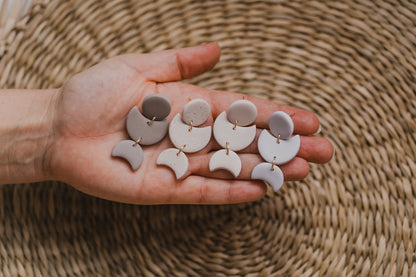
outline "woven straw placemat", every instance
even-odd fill
[[[0,188],[0,271],[2,276],[76,276],[196,276],[416,276],[416,122],[416,3],[409,1],[308,1],[304,0],[268,1],[133,1],[54,0],[34,2],[25,16],[0,44],[0,88],[37,88],[58,87],[70,76],[106,58],[128,52],[146,52],[216,41],[222,46],[222,58],[214,70],[190,81],[201,86],[250,94],[313,111],[320,117],[323,135],[334,143],[336,151],[333,161],[325,165],[311,165],[311,173],[303,182],[288,182],[278,193],[269,193],[263,200],[247,204],[216,206],[137,206],[114,203],[85,195],[64,184],[55,182],[9,185]]]

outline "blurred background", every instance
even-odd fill
[[[15,24],[17,20],[21,18],[27,11],[30,5],[31,0],[0,0],[0,39],[3,34],[7,33]]]

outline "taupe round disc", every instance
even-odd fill
[[[171,110],[171,103],[169,99],[165,96],[160,94],[152,94],[145,97],[142,104],[142,110],[143,114],[146,118],[151,119],[156,116],[155,120],[160,121],[167,117],[169,114]]]
[[[273,113],[269,119],[269,126],[270,130],[274,136],[278,137],[280,135],[281,140],[282,139],[288,139],[293,133],[294,129],[294,125],[292,120],[290,116],[286,113],[282,111],[278,111]]]
[[[239,126],[246,126],[251,124],[255,121],[257,114],[257,109],[255,105],[251,102],[247,100],[237,100],[230,105],[228,109],[227,115],[227,119],[234,124],[236,121]]]
[[[209,104],[204,100],[202,99],[194,99],[189,102],[183,107],[182,114],[182,118],[183,122],[189,125],[190,125],[191,120],[193,126],[198,126],[204,123],[208,118],[211,112]]]

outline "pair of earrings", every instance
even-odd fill
[[[300,148],[300,136],[296,135],[292,137],[294,126],[291,116],[281,111],[278,111],[273,113],[269,119],[269,126],[270,132],[267,130],[263,130],[258,139],[258,149],[261,156],[266,162],[260,163],[254,168],[251,174],[251,179],[259,179],[265,181],[271,185],[274,191],[280,189],[284,181],[284,177],[282,171],[277,165],[285,164],[293,159],[297,154]]]
[[[124,140],[115,145],[112,151],[112,157],[121,157],[128,161],[133,171],[137,170],[143,161],[144,155],[141,145],[150,145],[160,142],[166,135],[168,130],[169,122],[166,117],[169,115],[171,108],[171,102],[167,97],[160,94],[151,94],[144,98],[142,105],[142,110],[143,114],[138,110],[137,105],[133,107],[128,114],[126,121],[126,128],[131,140]]]

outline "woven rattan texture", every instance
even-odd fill
[[[254,203],[222,206],[135,206],[113,203],[84,195],[61,183],[18,184],[3,186],[0,192],[0,270],[3,276],[54,276],[58,275],[109,276],[193,276],[416,276],[416,122],[416,3],[408,1],[306,1],[301,0],[283,1],[121,1],[37,1],[0,46],[0,88],[35,88],[58,87],[70,76],[106,58],[128,52],[146,52],[216,41],[222,46],[222,58],[214,71],[189,81],[205,87],[251,94],[316,112],[321,121],[322,135],[332,140],[336,149],[334,159],[327,165],[311,165],[311,173],[304,181],[285,184],[280,191]]]

